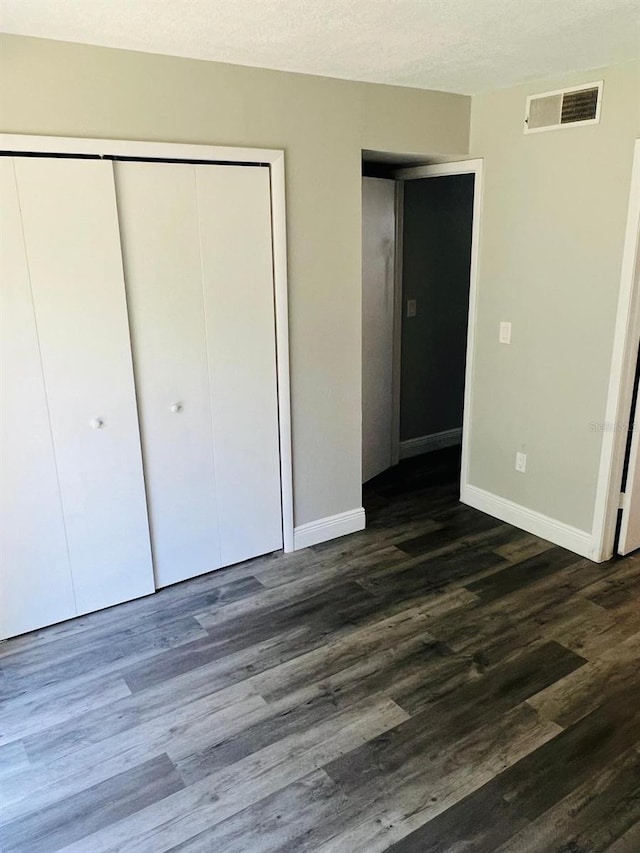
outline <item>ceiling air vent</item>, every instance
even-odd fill
[[[598,123],[600,118],[600,111],[603,81],[531,96],[527,100],[524,132],[528,133],[544,131],[567,127],[572,127]]]

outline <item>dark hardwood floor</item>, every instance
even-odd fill
[[[152,596],[9,641],[0,647],[0,754],[1,848],[4,853],[276,853],[494,853],[638,853],[640,846],[640,559],[635,556],[599,566],[457,503],[455,451],[444,451],[405,463],[374,481],[366,490],[367,531],[291,555],[274,554],[172,587]]]

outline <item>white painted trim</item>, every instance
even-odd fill
[[[402,168],[394,172],[394,177],[397,179],[408,180],[432,177],[456,175],[474,173],[481,171],[483,163],[483,159],[470,159],[447,163],[435,164],[422,166]]]
[[[295,528],[294,535],[295,551],[365,529],[365,512],[364,507],[358,508],[301,525]]]
[[[584,557],[591,558],[592,550],[592,538],[590,533],[571,526],[471,485],[462,488],[461,497],[462,502],[512,525],[549,541]]]
[[[609,387],[605,413],[605,423],[610,424],[628,423],[630,414],[638,346],[640,339],[640,302],[637,279],[640,262],[640,138],[635,143],[627,221],[623,254],[617,314],[615,328]],[[614,551],[618,504],[626,448],[627,430],[613,429],[602,433],[602,445],[594,514],[593,533],[593,554],[590,558],[601,562],[610,558]]]
[[[397,176],[406,180],[419,178],[471,174],[475,174],[474,187],[470,278],[464,398],[462,437],[462,450],[460,488],[462,493],[468,483],[469,473],[469,452],[471,437],[471,418],[473,391],[475,351],[475,335],[478,295],[479,258],[481,239],[481,225],[483,190],[483,159],[473,159],[449,163],[403,169],[398,171]]]
[[[275,307],[278,396],[283,543],[285,552],[294,551],[293,501],[288,306],[284,154],[283,150],[228,147],[180,143],[58,137],[0,134],[0,150],[6,152],[48,154],[79,154],[105,156],[140,157],[162,159],[203,160],[232,163],[252,163],[268,165],[270,170],[273,254],[274,298]]]
[[[475,171],[472,231],[472,242],[470,278],[469,305],[463,412],[463,422],[461,468],[461,492],[469,481],[469,466],[472,416],[472,406],[474,381],[475,347],[475,334],[477,319],[479,264],[481,237],[481,225],[484,184],[482,160],[475,160]]]
[[[435,450],[454,446],[461,443],[462,437],[462,428],[456,428],[407,440],[400,442],[399,451],[400,459],[410,458],[428,452]]]
[[[600,122],[601,105],[602,101],[604,80],[601,80],[574,86],[542,93],[536,93],[528,96],[526,100],[524,124],[524,133],[529,134],[596,124]],[[555,96],[580,90],[598,88],[598,93],[596,107],[596,115],[594,119],[590,119],[577,122],[560,123],[536,128],[528,128],[528,121],[531,101],[536,99]]]
[[[270,164],[283,156],[283,150],[230,147],[222,147],[206,145],[164,142],[44,136],[36,136],[1,133],[0,138],[0,148],[3,152],[53,154],[80,154],[106,157],[113,156],[195,160],[209,160],[219,162],[259,163]]]
[[[285,554],[295,550],[293,521],[294,517],[292,463],[292,445],[290,383],[288,296],[286,227],[285,172],[284,152],[279,152],[279,157],[270,162],[274,280],[278,398],[283,537],[283,547]]]

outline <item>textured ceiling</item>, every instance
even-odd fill
[[[358,80],[387,83],[471,94],[509,86],[529,79],[627,61],[640,54],[640,7],[637,0],[170,0],[0,0],[2,30],[13,33]]]

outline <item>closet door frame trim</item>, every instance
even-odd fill
[[[283,546],[286,553],[294,551],[293,496],[290,384],[287,262],[286,247],[285,181],[284,150],[224,147],[193,144],[6,134],[0,134],[0,153],[5,155],[74,156],[102,159],[127,158],[139,158],[147,160],[188,161],[216,164],[245,164],[249,167],[268,166],[270,173],[271,212],[277,375]]]

